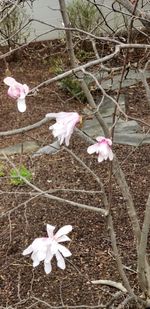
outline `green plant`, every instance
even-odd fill
[[[63,63],[61,58],[59,57],[54,57],[56,58],[52,58],[51,61],[51,72],[56,73],[54,74],[59,74],[63,73]]]
[[[59,82],[60,87],[65,91],[69,92],[71,95],[77,98],[82,101],[86,100],[85,99],[85,96],[83,92],[82,91],[80,84],[78,80],[72,76],[69,76],[63,79]],[[62,59],[58,57],[56,57],[51,63],[51,71],[56,74],[60,74],[63,73],[64,69]]]
[[[13,47],[17,44],[23,43],[27,41],[28,36],[29,38],[30,30],[30,26],[24,27],[24,25],[27,21],[27,15],[25,9],[21,7],[17,6],[16,7],[9,16],[9,14],[8,15],[1,24],[0,31],[0,36],[7,40],[7,42],[10,47],[13,46]],[[10,8],[9,5],[7,8],[7,5],[4,11],[5,15],[8,11],[9,13]],[[4,15],[0,16],[0,17],[4,17],[2,16]]]
[[[76,56],[79,61],[87,61],[89,59],[93,57],[93,52],[88,51],[90,52],[88,52],[83,49],[79,49],[76,53]]]
[[[72,27],[78,28],[88,32],[91,32],[95,34],[100,31],[100,26],[99,26],[101,19],[100,13],[99,13],[97,9],[92,3],[88,2],[85,0],[73,0],[72,2],[68,4],[67,9],[67,10],[69,17],[70,22]]]
[[[23,178],[27,179],[28,181],[32,180],[32,174],[24,165],[20,166],[22,167],[16,168],[11,169],[10,174],[11,179],[10,183],[13,185],[17,185],[16,186],[24,184],[25,182]]]
[[[85,94],[82,91],[80,84],[80,81],[79,83],[78,79],[73,78],[72,76],[69,76],[67,77],[63,79],[62,79],[60,83],[62,88],[70,93],[71,93],[71,95],[77,98],[82,101],[84,101],[86,97],[85,98]]]

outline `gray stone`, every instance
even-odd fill
[[[114,143],[121,144],[136,146],[140,145],[138,144],[143,144],[150,143],[150,134],[146,136],[145,135],[145,134],[140,133],[140,128],[139,124],[135,121],[133,120],[125,121],[121,119],[119,119],[116,124],[115,128],[114,139]],[[99,124],[99,123],[95,117],[94,115],[92,119],[85,120],[84,125],[83,123],[82,131],[84,132],[91,137],[95,138],[98,136],[103,136],[103,131]],[[102,116],[110,130],[111,130],[112,124],[112,119],[114,108],[114,103],[107,98],[105,98],[103,103],[100,107],[99,110]],[[119,104],[122,110],[125,111],[125,97],[122,95],[120,98]],[[88,115],[92,114],[93,113],[87,108],[83,111]],[[101,99],[100,97],[99,100]]]
[[[36,152],[34,153],[32,157],[35,157],[40,156],[44,154],[53,154],[57,153],[60,149],[60,145],[58,141],[53,142],[52,144],[45,146],[41,148]]]
[[[114,139],[114,143],[120,144],[127,145],[137,146],[145,144],[150,144],[150,134],[146,135],[141,133],[137,133],[129,134],[123,133],[125,134],[115,134]]]
[[[39,150],[39,144],[35,141],[24,141],[26,142],[16,144],[16,145],[11,146],[0,149],[0,154],[2,155],[4,153],[6,155],[21,154],[24,153],[30,153],[36,151],[38,148]]]
[[[117,74],[113,76],[113,79],[110,79],[110,75],[107,73],[97,73],[95,74],[97,78],[97,79],[101,81],[101,84],[104,89],[107,90],[112,89],[110,90],[115,90],[119,88],[120,78],[121,80],[121,74]],[[127,73],[126,79],[123,80],[122,84],[122,88],[124,87],[128,87],[134,85],[140,81],[141,81],[141,73],[136,70],[130,69],[128,75]],[[144,74],[146,78],[150,77],[150,71],[147,70]]]

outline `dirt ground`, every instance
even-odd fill
[[[10,171],[13,163],[17,166],[24,164],[32,173],[32,183],[44,191],[60,188],[65,189],[70,189],[70,191],[56,191],[54,195],[70,200],[98,207],[103,207],[101,195],[99,186],[89,173],[64,149],[53,156],[44,155],[40,157],[32,158],[31,154],[25,155],[16,155],[9,157],[9,161],[1,159],[1,163],[4,168],[4,175],[0,179],[0,289],[0,308],[41,308],[92,308],[101,308],[100,304],[106,304],[119,290],[103,285],[95,285],[91,283],[92,280],[105,279],[121,282],[116,266],[105,219],[99,214],[76,208],[64,203],[60,203],[39,195],[33,195],[34,190],[26,185],[12,186],[10,180]],[[35,123],[43,118],[47,112],[70,111],[77,111],[82,114],[87,102],[80,103],[74,98],[70,100],[70,95],[61,88],[59,83],[43,87],[36,95],[27,97],[27,112],[22,114],[17,111],[16,102],[7,96],[7,88],[3,83],[3,79],[8,72],[18,81],[29,84],[30,89],[47,79],[55,75],[52,69],[56,55],[65,59],[66,51],[62,42],[44,42],[30,46],[24,50],[8,58],[8,67],[1,61],[0,96],[0,104],[1,112],[0,131],[5,131]],[[23,250],[32,242],[34,238],[46,235],[46,223],[54,225],[58,228],[66,224],[70,224],[74,227],[70,235],[72,241],[69,245],[72,255],[66,262],[67,268],[63,271],[58,268],[53,260],[53,272],[49,275],[45,275],[42,264],[33,270],[31,258],[22,256]],[[117,155],[127,179],[132,194],[139,219],[141,224],[150,187],[150,164],[149,145],[137,147],[114,145],[113,149]],[[137,282],[135,241],[132,233],[132,229],[126,209],[126,204],[114,179],[113,180],[112,203],[112,212],[119,251],[130,282],[133,289],[140,295],[139,287]],[[150,111],[143,86],[140,84],[121,90],[126,96],[126,106],[127,114],[148,122],[150,118]],[[108,191],[109,170],[109,161],[98,165],[96,156],[88,156],[87,151],[88,145],[74,133],[69,147],[104,181],[106,191]],[[26,140],[37,140],[41,146],[53,141],[53,137],[48,129],[49,123],[40,128],[23,134],[0,139],[0,147],[11,145]],[[124,300],[125,296],[121,295],[117,299],[116,304]],[[141,124],[141,128],[146,134],[148,127]],[[117,57],[116,64],[121,63],[121,58]],[[63,67],[67,68],[67,60]],[[84,192],[75,192],[81,189]],[[147,251],[150,255],[150,247]],[[86,191],[97,191],[87,193]],[[132,308],[136,308],[133,303]]]

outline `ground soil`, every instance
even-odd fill
[[[13,164],[17,166],[24,164],[32,173],[32,183],[44,191],[57,188],[83,190],[83,192],[65,191],[54,192],[56,196],[97,207],[103,207],[101,192],[87,194],[84,190],[100,191],[100,187],[88,172],[64,149],[52,156],[44,155],[33,159],[31,154],[25,155],[15,155],[1,161],[3,168],[4,176],[0,178],[0,257],[0,291],[1,299],[0,308],[57,308],[73,306],[77,308],[96,306],[107,303],[115,294],[119,290],[105,286],[92,284],[91,280],[106,279],[121,282],[116,266],[115,258],[112,249],[106,221],[100,214],[73,207],[64,202],[60,203],[40,195],[32,196],[34,190],[26,185],[12,186],[10,180],[10,171]],[[60,84],[53,84],[42,88],[34,95],[27,97],[27,111],[22,114],[17,111],[16,102],[7,96],[7,88],[3,83],[3,79],[8,73],[23,83],[27,83],[32,88],[47,79],[55,75],[53,68],[56,56],[64,60],[64,70],[69,65],[66,55],[66,50],[62,42],[48,42],[36,43],[8,58],[6,63],[1,62],[0,95],[0,104],[1,112],[0,131],[5,131],[35,123],[43,118],[47,112],[72,111],[77,111],[82,114],[87,102],[79,103],[75,98],[71,98],[68,92],[61,89]],[[54,225],[58,228],[66,224],[72,224],[71,242],[68,246],[72,253],[71,257],[66,260],[66,269],[63,271],[57,268],[53,260],[53,272],[49,275],[44,274],[43,263],[33,270],[31,258],[22,256],[22,252],[35,238],[46,235],[46,223]],[[150,185],[150,164],[149,145],[135,147],[119,145],[114,145],[113,149],[116,153],[123,169],[134,200],[137,213],[141,225],[143,219],[146,201],[148,196]],[[131,285],[137,294],[141,294],[137,279],[135,240],[133,236],[131,224],[126,209],[126,204],[114,179],[112,179],[112,212],[119,251]],[[121,90],[126,96],[126,109],[128,115],[149,122],[149,108],[143,86],[140,84]],[[106,191],[108,192],[109,172],[109,162],[98,164],[96,156],[88,156],[87,151],[87,143],[74,134],[69,147],[104,181]],[[46,145],[54,140],[48,129],[49,123],[40,128],[26,133],[9,137],[1,138],[0,143],[1,147],[12,145],[19,142],[33,139],[38,141],[40,145]],[[146,133],[149,127],[141,123],[141,129]],[[121,294],[116,303],[123,301],[125,296]],[[115,61],[118,66],[122,60],[119,56]],[[135,63],[137,55],[130,61]],[[131,308],[137,308],[134,303]],[[127,304],[124,308],[129,308]]]

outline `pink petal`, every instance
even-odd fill
[[[19,89],[17,87],[13,86],[11,87],[9,87],[8,91],[8,95],[13,98],[16,99],[19,97],[20,93]]]
[[[100,141],[105,140],[105,137],[101,136],[97,136],[99,137],[96,137],[96,139],[98,142],[102,142]]]
[[[110,139],[106,139],[107,142],[109,146],[112,146],[112,140]]]

